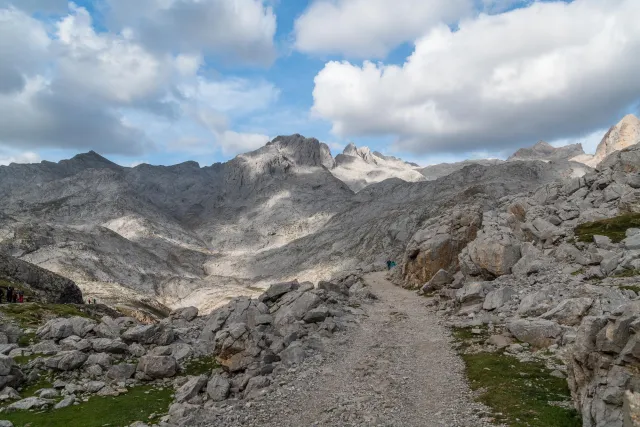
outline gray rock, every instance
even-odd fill
[[[122,340],[128,343],[136,342],[142,344],[169,345],[174,339],[174,333],[173,329],[163,324],[154,324],[150,325],[145,325],[135,326],[125,331],[121,336]]]
[[[328,317],[329,313],[329,309],[325,306],[321,306],[311,310],[304,315],[303,320],[307,323],[319,323],[323,321]]]
[[[122,341],[114,339],[106,338],[99,338],[91,340],[91,344],[94,350],[94,351],[102,353],[125,354],[128,350],[127,344]]]
[[[103,353],[93,353],[95,354],[90,354],[88,358],[85,363],[86,366],[97,365],[103,368],[107,369],[112,366],[113,362],[113,358],[109,354]]]
[[[543,314],[540,318],[547,319],[554,319],[559,323],[564,325],[573,326],[578,325],[591,307],[593,303],[593,299],[584,297],[585,298],[572,298],[564,300],[554,308]]]
[[[8,405],[6,409],[9,413],[18,410],[27,410],[44,408],[54,403],[54,401],[47,399],[43,399],[36,397],[29,397]]]
[[[98,392],[105,387],[106,384],[102,381],[91,381],[86,384],[86,391],[90,393],[96,393]]]
[[[223,401],[228,397],[230,389],[230,384],[229,380],[219,375],[215,375],[207,382],[207,393],[213,401]]]
[[[507,328],[511,334],[521,341],[532,345],[538,348],[545,348],[555,343],[557,339],[561,337],[563,331],[562,327],[552,321],[541,319],[515,319],[507,323]]]
[[[516,293],[512,288],[508,287],[504,287],[490,292],[486,296],[483,305],[483,309],[488,311],[497,309],[501,307],[510,300],[512,296],[516,294]]]
[[[6,376],[10,375],[12,367],[16,366],[15,365],[14,359],[10,357],[4,355],[0,355],[0,376]]]
[[[329,292],[333,292],[339,294],[348,295],[349,289],[344,283],[331,282],[325,281],[320,281],[318,284],[318,289],[325,290]]]
[[[37,330],[37,335],[42,339],[48,339],[59,340],[75,335],[82,338],[89,332],[91,331],[96,324],[96,321],[81,317],[72,317],[70,318],[57,318],[49,321]]]
[[[12,351],[18,348],[18,345],[16,344],[0,344],[0,355],[9,355],[11,352]]]
[[[14,424],[11,422],[7,420],[0,420],[0,427],[14,427]]]
[[[70,406],[73,405],[76,399],[75,396],[67,396],[62,400],[55,405],[54,408],[55,410],[60,409],[62,409]]]
[[[489,290],[490,285],[485,282],[469,282],[456,292],[456,299],[464,305],[471,305],[483,302],[486,295]]]
[[[134,343],[130,344],[128,349],[129,353],[136,357],[140,357],[146,354],[146,349],[141,345],[137,343]]]
[[[135,374],[136,370],[136,365],[130,364],[122,364],[114,365],[110,367],[106,374],[107,378],[111,379],[115,381],[121,381],[126,380],[130,378]]]
[[[605,249],[609,249],[612,247],[612,243],[610,238],[606,236],[597,235],[593,235],[593,240],[595,244],[598,248]]]
[[[626,250],[636,250],[640,249],[640,234],[634,234],[630,236],[625,238],[622,242]]]
[[[140,358],[137,368],[137,370],[143,373],[149,377],[155,379],[173,377],[177,371],[177,364],[176,359],[170,356],[152,356],[148,355]]]
[[[44,389],[40,390],[39,395],[40,398],[47,399],[54,399],[58,397],[59,397],[60,393],[56,389],[52,388],[47,388],[49,389]]]
[[[245,388],[244,393],[245,398],[251,397],[255,393],[261,389],[268,387],[271,383],[268,377],[262,376],[258,376],[250,379],[247,384]]]
[[[4,387],[0,392],[0,402],[2,402],[8,400],[18,400],[21,398],[17,391],[11,387]]]
[[[492,335],[487,339],[486,343],[490,345],[492,345],[498,348],[498,349],[502,349],[507,347],[513,343],[512,339],[503,335]]]
[[[260,301],[275,301],[283,295],[299,288],[299,284],[296,280],[291,282],[287,282],[279,283],[271,285],[263,295]]]
[[[306,357],[306,353],[300,342],[296,341],[280,353],[280,357],[282,362],[286,365],[296,365],[302,363]]]
[[[190,322],[194,320],[198,315],[198,309],[195,307],[185,307],[174,310],[170,315],[172,319],[181,319]]]
[[[67,351],[59,353],[55,356],[49,358],[45,360],[45,366],[52,369],[63,371],[68,371],[76,369],[80,367],[84,364],[88,357],[88,355],[82,352],[76,350],[74,351]]]
[[[196,377],[192,377],[183,385],[176,391],[175,396],[175,402],[182,403],[188,401],[194,397],[208,384],[208,379],[206,375],[201,375]]]

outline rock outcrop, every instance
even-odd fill
[[[558,147],[554,147],[546,142],[544,141],[540,141],[530,148],[521,148],[509,157],[507,161],[527,161],[534,160],[547,161],[570,160],[574,158],[585,154],[581,143]]]
[[[597,147],[595,155],[588,157],[581,156],[581,159],[574,159],[595,168],[607,157],[614,153],[625,149],[640,142],[640,119],[631,114],[626,116],[617,124],[609,129]]]

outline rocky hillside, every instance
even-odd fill
[[[584,426],[622,426],[624,393],[640,391],[638,372],[640,355],[637,351],[640,290],[636,281],[640,270],[640,233],[640,146],[636,145],[611,155],[600,164],[599,171],[539,187],[536,191],[508,195],[489,208],[474,203],[458,204],[423,224],[409,241],[400,268],[393,274],[397,283],[433,296],[431,301],[454,326],[473,329],[480,339],[475,341],[475,351],[504,351],[523,360],[541,358],[567,380],[576,406],[581,413]]]
[[[443,163],[429,166],[419,169],[419,172],[428,180],[435,180],[439,178],[444,177],[464,168],[471,165],[494,166],[504,162],[498,159],[479,159],[477,160],[466,160],[461,162],[449,163]]]
[[[67,303],[78,304],[82,304],[83,300],[82,293],[73,281],[32,264],[20,260],[0,253],[0,284],[4,287],[11,286],[24,292],[26,296],[27,301],[37,301],[41,302],[63,304]],[[3,301],[6,302],[6,289],[3,289]]]
[[[640,119],[631,114],[626,116],[616,125],[611,127],[597,147],[595,155],[591,156],[580,156],[573,160],[582,162],[594,168],[607,157],[613,153],[624,149],[640,142]]]
[[[386,156],[378,152],[371,152],[369,148],[365,147],[358,148],[351,142],[344,150],[342,154],[337,155],[335,159],[335,166],[331,169],[331,173],[349,186],[356,193],[371,184],[376,183],[392,178],[398,178],[408,182],[416,182],[423,181],[424,178],[417,169],[419,166],[391,156]]]

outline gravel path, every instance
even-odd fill
[[[228,426],[242,425],[265,426],[390,426],[415,427],[448,426],[476,426],[489,425],[481,419],[486,408],[472,401],[471,392],[464,378],[462,362],[451,348],[449,335],[432,310],[425,306],[425,300],[406,290],[394,286],[386,280],[384,272],[368,274],[365,279],[380,300],[364,308],[367,316],[362,316],[360,326],[352,329],[344,336],[330,340],[324,352],[326,359],[305,364],[296,371],[287,372],[281,377],[280,386],[274,391],[251,402],[219,409],[215,425]]]

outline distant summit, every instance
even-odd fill
[[[577,156],[584,155],[585,153],[581,144],[580,143],[559,147],[554,147],[546,142],[544,141],[540,141],[530,148],[521,148],[508,158],[507,161],[528,160],[553,161],[564,160],[569,160]]]
[[[611,127],[598,145],[595,155],[573,160],[582,162],[592,167],[596,167],[601,162],[608,156],[613,153],[624,149],[635,144],[640,143],[640,119],[630,113],[622,119],[619,123]]]

